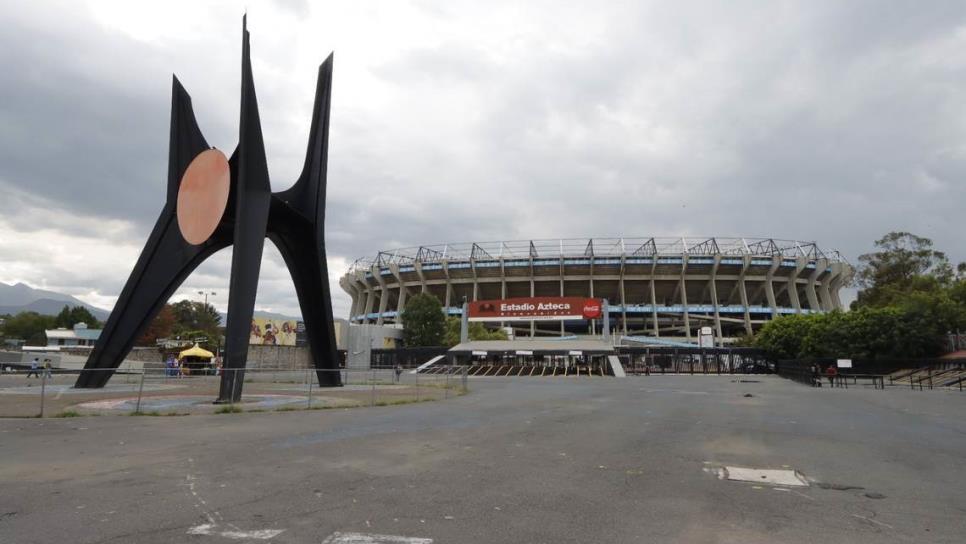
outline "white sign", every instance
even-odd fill
[[[473,356],[485,356],[489,353],[486,351],[481,351],[473,350],[472,353]]]
[[[838,359],[837,362],[837,367],[840,368],[852,368],[852,360],[850,359]]]
[[[569,353],[569,355],[574,356],[581,356],[583,355],[582,351],[578,350],[570,350]]]
[[[533,355],[533,352],[529,350],[516,350],[516,355]]]
[[[699,331],[699,346],[703,348],[714,348],[714,339],[713,332],[711,327],[701,327]]]

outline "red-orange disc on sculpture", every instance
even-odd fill
[[[214,232],[222,218],[228,201],[230,181],[229,164],[224,154],[216,149],[209,149],[198,154],[189,165],[182,178],[178,194],[177,209],[178,226],[185,240],[190,244],[198,245],[206,241]]]

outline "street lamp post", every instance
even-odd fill
[[[212,296],[216,296],[216,292],[212,291],[197,291],[198,294],[204,296],[204,303],[207,308],[208,301],[207,303],[207,300],[209,294]]]
[[[204,308],[207,312],[208,300],[208,296],[211,295],[212,297],[216,296],[216,292],[212,291],[200,290],[197,293],[204,296]],[[216,360],[220,355],[220,339],[216,338],[215,341],[216,353],[215,351]]]

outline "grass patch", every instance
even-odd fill
[[[267,410],[266,409],[256,408],[255,409],[251,409],[246,411],[248,413],[260,413],[267,412]]]
[[[215,410],[214,414],[226,414],[241,413],[244,411],[241,407],[229,404],[230,405],[224,405]]]
[[[390,400],[378,401],[373,406],[394,406],[418,403],[430,402],[434,401],[443,400],[442,398],[424,397],[418,398],[420,399],[408,398]]]
[[[276,412],[290,412],[299,410],[299,408],[291,406],[284,406],[279,408],[275,409]]]
[[[136,411],[129,414],[131,416],[138,416],[157,417],[162,415],[160,412],[156,411],[144,412],[146,411]]]
[[[360,404],[348,405],[344,404],[340,405],[333,405],[323,404],[321,405],[314,405],[308,408],[310,410],[328,410],[346,408],[355,408],[361,406]]]
[[[62,418],[81,417],[82,414],[74,410],[65,410],[53,416],[57,418]]]
[[[436,382],[432,383],[406,384],[414,387],[444,389],[457,390],[466,389],[460,384],[454,381],[449,384]]]

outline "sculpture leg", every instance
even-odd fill
[[[291,188],[273,196],[268,235],[279,249],[292,276],[298,297],[314,366],[320,386],[341,386],[337,347],[335,339],[325,251],[324,223],[325,215],[327,151],[333,60],[331,54],[319,68],[313,114],[304,166],[301,176]]]
[[[240,401],[245,369],[246,364],[250,329],[271,200],[271,192],[257,103],[251,70],[248,26],[243,25],[241,105],[238,149],[235,155],[237,159],[237,179],[234,206],[234,235],[226,336],[226,349],[218,402]]]
[[[291,228],[297,226],[280,220],[273,213],[272,218],[272,232],[268,235],[278,248],[284,259],[291,274],[299,301],[312,359],[319,385],[323,387],[342,386],[337,349],[334,332],[329,284],[325,257],[318,245],[314,241],[311,229]]]
[[[223,241],[213,240],[199,246],[188,246],[181,236],[173,211],[166,208],[159,219],[100,336],[85,365],[85,372],[81,373],[74,386],[80,388],[102,388],[130,351],[138,335],[142,332],[188,275],[209,256],[228,244]]]

